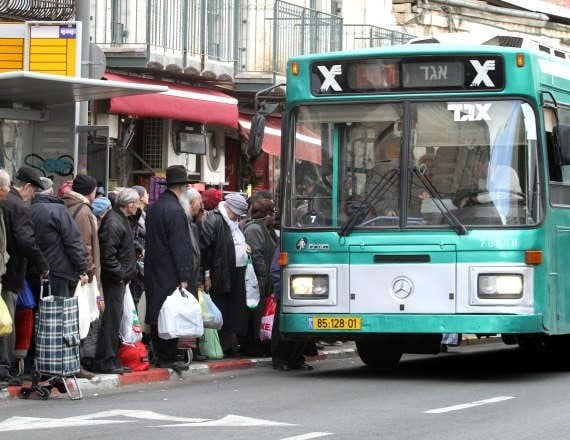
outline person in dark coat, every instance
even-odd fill
[[[284,340],[281,336],[279,328],[281,301],[281,268],[278,261],[281,248],[279,243],[275,249],[272,259],[270,269],[270,277],[273,293],[271,294],[275,297],[277,304],[272,330],[271,341],[271,351],[273,368],[280,370],[313,370],[312,366],[306,363],[305,354],[316,355],[316,348],[314,342],[300,341],[290,341]]]
[[[185,194],[189,180],[185,167],[180,165],[167,167],[166,174],[166,181],[167,189],[149,209],[146,220],[145,263],[144,283],[147,303],[147,307],[145,319],[146,323],[151,326],[151,338],[156,367],[171,368],[177,372],[187,370],[189,366],[182,362],[176,360],[177,338],[165,340],[158,336],[158,317],[163,304],[167,297],[178,287],[186,289],[194,282],[192,278],[193,259],[192,246],[187,217],[180,200]]]
[[[47,260],[50,268],[49,279],[51,291],[58,296],[71,297],[79,280],[84,284],[88,282],[87,269],[87,262],[83,242],[76,224],[62,201],[50,194],[51,188],[39,193],[31,202],[31,216],[38,246]]]
[[[101,280],[105,297],[105,307],[102,318],[94,361],[94,370],[99,373],[116,374],[121,374],[129,370],[121,365],[118,353],[120,342],[119,332],[123,311],[123,306],[126,284],[135,276],[137,271],[135,250],[134,249],[132,232],[128,217],[136,212],[139,197],[136,191],[132,189],[124,189],[117,194],[116,206],[102,220],[99,232],[101,271]]]
[[[266,299],[272,292],[272,286],[270,280],[270,268],[277,238],[273,228],[275,221],[275,204],[271,192],[265,190],[256,192],[250,199],[250,219],[243,225],[243,231],[247,244],[250,248],[252,261],[258,283],[260,294],[260,301],[257,307],[249,310],[249,320],[248,333],[243,345],[247,353],[254,356],[261,356],[269,353],[269,344],[262,344],[259,337],[261,320]]]
[[[225,201],[219,203],[218,208],[205,213],[201,223],[200,236],[200,248],[204,273],[204,287],[222,313],[223,321],[223,326],[220,332],[220,343],[226,356],[236,356],[238,351],[238,342],[237,338],[246,336],[248,320],[245,290],[245,273],[247,262],[247,256],[245,238],[239,227],[238,220],[247,213],[248,206],[244,197],[238,193],[227,194]]]
[[[2,296],[13,319],[18,295],[23,290],[26,271],[28,262],[35,267],[36,271],[45,277],[48,273],[48,264],[37,244],[29,207],[25,204],[32,200],[38,190],[43,189],[40,172],[33,168],[25,166],[18,169],[11,188],[5,199],[0,202],[0,207],[4,215],[6,234],[6,248],[9,255],[6,272],[2,278]],[[6,380],[10,383],[15,384],[9,373],[9,367],[14,358],[14,332],[6,336],[0,337],[0,380]]]

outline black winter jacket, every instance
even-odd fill
[[[230,271],[235,270],[236,264],[235,248],[231,231],[217,207],[213,210],[205,213],[200,226],[200,248],[203,267],[204,271],[209,270],[212,284],[212,293],[224,293],[232,291],[231,278]]]
[[[38,245],[48,262],[51,274],[73,281],[77,281],[80,274],[87,272],[87,263],[84,245],[77,226],[62,201],[56,197],[45,195],[40,195],[33,199],[31,206],[31,215],[36,237],[36,241]]]
[[[16,293],[21,292],[23,289],[28,259],[32,265],[33,264],[38,272],[44,272],[48,270],[48,265],[40,249],[37,244],[29,206],[26,205],[17,191],[12,187],[5,200],[0,202],[0,206],[3,210],[6,230],[7,251],[10,257],[7,266],[7,270],[2,279],[2,287]]]
[[[117,208],[113,208],[103,219],[99,231],[99,235],[101,270],[101,276],[102,282],[118,283],[122,281],[128,281],[134,278],[137,272],[136,258],[131,227],[127,217]]]
[[[144,283],[147,303],[146,318],[146,323],[150,325],[157,325],[160,310],[165,300],[181,282],[187,282],[191,289],[195,282],[192,271],[194,263],[191,240],[187,216],[175,193],[167,189],[149,208],[146,218],[145,263]]]

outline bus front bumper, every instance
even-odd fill
[[[333,333],[351,334],[382,333],[465,333],[488,334],[502,333],[513,334],[542,333],[546,331],[543,326],[543,318],[542,314],[526,315],[508,315],[504,314],[496,315],[487,314],[475,315],[447,314],[360,314],[356,315],[336,314],[297,314],[280,314],[280,332],[285,333],[318,333],[322,334]]]

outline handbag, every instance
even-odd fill
[[[222,314],[211,298],[209,294],[200,289],[198,291],[198,297],[202,315],[204,328],[207,328],[219,330],[222,328],[223,322]]]
[[[24,288],[22,292],[18,295],[17,300],[16,307],[19,309],[34,309],[36,306],[36,301],[33,293],[26,279],[24,282]]]
[[[126,284],[123,305],[123,311],[120,329],[119,333],[122,341],[125,344],[134,344],[142,340],[142,336],[141,325],[137,313],[136,307],[128,284]]]
[[[246,301],[248,308],[253,309],[257,307],[259,303],[260,299],[260,294],[258,281],[252,262],[251,257],[248,257],[248,262],[246,268],[245,276],[246,296]]]
[[[210,359],[215,360],[223,359],[224,354],[220,342],[218,332],[217,330],[210,328],[204,328],[204,334],[200,340],[199,347],[200,354],[206,356]]]
[[[264,342],[270,341],[272,333],[275,314],[277,304],[275,298],[272,296],[267,296],[264,311],[261,319],[260,330],[260,334],[259,336],[261,341]]]
[[[200,304],[192,294],[185,289],[181,288],[176,288],[173,293],[166,298],[160,310],[158,320],[158,333],[160,338],[165,339],[172,339],[181,337],[192,338],[202,337],[204,330]]]
[[[0,336],[4,336],[12,333],[13,329],[13,321],[8,308],[3,298],[0,295]]]

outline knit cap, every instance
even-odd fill
[[[98,217],[106,210],[111,206],[111,201],[106,197],[97,197],[92,203],[92,210],[94,215]]]

